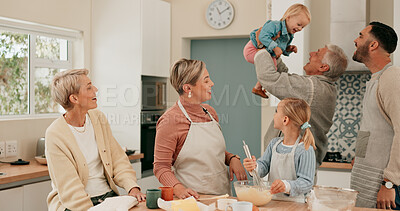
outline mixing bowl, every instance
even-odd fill
[[[252,181],[248,180],[244,180],[242,181],[238,181],[234,182],[234,186],[238,200],[243,201],[247,201],[253,203],[253,205],[258,206],[262,206],[266,204],[271,201],[272,195],[270,192],[270,183],[268,182],[264,182],[265,186],[264,190],[259,186],[255,186]]]
[[[340,188],[335,187],[319,186],[314,186],[309,197],[307,198],[308,208],[313,211],[321,210],[326,211],[345,211],[350,210],[354,207],[358,192],[352,189]]]

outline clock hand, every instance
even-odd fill
[[[221,14],[230,8],[231,7],[228,7],[221,12],[219,13]]]
[[[220,12],[218,7],[216,7],[217,10],[220,15],[222,13]]]

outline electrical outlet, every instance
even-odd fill
[[[0,159],[3,158],[5,158],[5,151],[6,153],[5,147],[5,143],[6,142],[2,141],[0,143]]]
[[[15,140],[9,140],[11,141],[6,141],[6,157],[16,157],[17,155],[17,141]]]

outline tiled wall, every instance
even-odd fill
[[[362,101],[365,90],[366,83],[372,75],[368,73],[362,74],[343,74],[336,83],[338,96],[337,94],[335,113],[333,119],[334,122],[328,134],[328,139],[329,143],[328,147],[328,151],[333,152],[340,152],[344,160],[351,161],[355,154],[355,143],[360,124],[361,117]]]

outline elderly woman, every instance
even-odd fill
[[[46,131],[46,156],[53,189],[48,195],[48,210],[86,210],[93,206],[98,204],[106,198],[118,195],[117,185],[124,188],[130,195],[135,197],[140,201],[145,200],[145,195],[140,192],[140,188],[136,182],[136,174],[123,150],[114,138],[107,120],[103,113],[94,109],[97,107],[96,88],[87,76],[89,70],[79,69],[60,72],[54,78],[51,86],[53,99],[65,109],[66,113],[54,121]]]
[[[179,94],[179,101],[164,113],[159,120],[157,124],[154,163],[154,172],[159,181],[165,186],[172,186],[174,190],[174,194],[180,198],[185,198],[190,196],[199,197],[198,193],[207,194],[223,194],[230,193],[230,180],[233,181],[233,174],[235,174],[238,180],[248,179],[239,157],[226,151],[225,141],[218,122],[218,117],[215,110],[210,106],[202,103],[211,99],[211,89],[214,84],[211,80],[205,64],[201,61],[193,60],[181,59],[174,64],[171,69],[170,82]],[[229,166],[229,176],[227,166]]]

